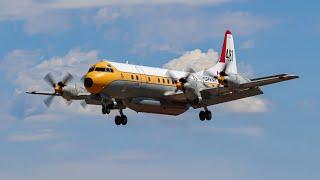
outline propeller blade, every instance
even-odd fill
[[[50,73],[46,74],[46,76],[44,78],[44,79],[47,83],[53,87],[55,87],[55,83],[56,84],[54,79],[51,73]]]
[[[187,67],[185,71],[189,73],[185,76],[185,77],[180,79],[179,81],[183,83],[186,83],[191,75],[196,72],[193,68],[189,66],[190,67]]]
[[[73,76],[69,73],[67,71],[67,73],[64,77],[62,81],[62,83],[65,85],[69,83],[67,82],[70,82],[73,78]]]
[[[87,105],[86,101],[84,100],[80,102],[80,104],[85,110],[87,106]]]
[[[44,100],[44,104],[48,107],[50,107],[52,103],[55,96],[52,95],[50,96],[45,99]]]
[[[80,80],[83,84],[86,76],[87,75],[83,75]]]
[[[72,100],[68,100],[64,99],[66,101],[64,101],[67,106],[70,106],[72,102]]]
[[[190,66],[188,66],[185,71],[191,73],[195,73],[196,71]]]

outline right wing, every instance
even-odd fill
[[[299,76],[284,74],[280,74],[278,75],[268,76],[264,77],[251,79],[250,82],[244,83],[240,85],[240,88],[251,88],[256,87],[263,86],[271,84],[280,82],[294,79],[299,78]]]

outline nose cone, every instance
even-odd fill
[[[90,78],[85,78],[84,82],[84,86],[87,88],[91,88],[93,85],[93,80]]]
[[[94,72],[90,72],[88,73],[87,73],[85,78],[84,81],[84,86],[88,92],[95,94],[100,93],[107,84],[107,80],[106,82],[107,77],[103,74],[105,73]]]

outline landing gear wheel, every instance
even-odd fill
[[[209,110],[205,111],[205,119],[209,121],[210,120],[212,119],[212,115],[211,111],[207,111]]]
[[[124,115],[121,116],[122,124],[122,125],[126,125],[128,121],[126,116]]]
[[[206,118],[206,113],[204,111],[200,111],[199,115],[199,119],[202,121],[204,121]]]
[[[115,119],[115,123],[116,125],[120,125],[122,122],[122,118],[120,116],[116,116]]]
[[[107,106],[103,106],[102,109],[102,114],[110,114],[110,110],[111,111],[109,107]]]
[[[106,108],[104,107],[102,107],[102,114],[106,114],[107,112]]]

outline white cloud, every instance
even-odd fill
[[[218,57],[218,53],[212,49],[209,49],[207,52],[203,52],[199,49],[194,49],[196,50],[184,52],[182,56],[171,60],[163,66],[165,68],[177,70],[184,70],[188,67],[192,67],[194,70],[199,71],[206,69],[206,68],[214,66],[216,64]]]
[[[44,129],[46,130],[42,130],[36,133],[27,133],[12,135],[8,137],[8,140],[14,142],[26,142],[41,141],[45,141],[55,139],[59,137],[53,130],[49,129]]]
[[[166,51],[171,51],[175,52],[180,50],[187,44],[196,43],[215,38],[220,37],[222,42],[223,34],[226,29],[231,29],[236,36],[247,36],[272,26],[277,21],[260,16],[254,15],[250,13],[241,11],[218,13],[211,13],[205,12],[200,8],[194,8],[187,6],[177,7],[179,6],[164,6],[160,12],[158,7],[150,6],[152,7],[143,7],[106,7],[98,11],[97,16],[102,17],[95,20],[97,26],[101,26],[101,24],[108,24],[107,29],[110,27],[117,26],[117,24],[113,22],[120,17],[129,24],[133,35],[130,37],[134,44],[131,51],[135,53],[142,54],[149,52],[163,50],[163,47],[166,47]],[[101,11],[104,11],[103,16],[99,16]]]
[[[267,112],[269,109],[270,103],[267,99],[259,97],[250,97],[242,99],[241,99],[223,104],[220,105],[220,111],[223,113],[229,112],[238,113],[256,113]]]
[[[218,61],[218,53],[211,49],[206,52],[202,52],[201,50],[197,49],[195,50],[186,52],[181,56],[170,61],[164,65],[165,68],[181,70],[191,67],[198,71],[210,68]],[[264,112],[268,111],[270,104],[268,100],[258,97],[250,97],[218,105],[219,109],[217,110],[221,112],[234,113],[255,113]],[[253,77],[253,70],[252,66],[241,62],[239,65],[239,73],[249,78]]]
[[[251,39],[246,41],[245,41],[241,43],[241,46],[240,44],[241,49],[251,49],[255,47],[255,40]]]
[[[129,5],[138,5],[171,4],[175,4],[198,5],[203,5],[207,4],[211,5],[215,5],[228,2],[232,1],[230,0],[170,0],[155,0],[151,1],[145,0],[93,0],[89,1],[83,0],[56,0],[48,1],[26,0],[2,0],[0,3],[0,20],[22,20],[42,14],[46,14],[46,12],[50,11],[70,9],[80,9],[101,7],[113,5],[122,5],[120,6]]]
[[[90,66],[98,61],[98,52],[94,50],[88,51],[82,51],[76,48],[69,51],[66,55],[43,60],[39,52],[35,51],[15,50],[9,53],[0,64],[1,70],[5,74],[7,79],[11,82],[15,89],[15,92],[8,106],[12,106],[14,108],[24,101],[25,107],[23,113],[27,118],[24,120],[33,121],[44,121],[40,119],[50,120],[61,119],[61,117],[61,112],[69,113],[72,112],[82,113],[97,112],[96,108],[90,106],[85,110],[80,106],[78,101],[75,101],[71,106],[66,109],[63,101],[58,97],[54,99],[52,106],[56,108],[45,109],[42,100],[47,97],[43,96],[26,95],[23,93],[27,90],[44,90],[53,91],[52,88],[42,79],[46,74],[50,72],[54,75],[56,81],[60,80],[65,73],[68,72],[74,76],[74,80],[69,85],[76,83],[78,87],[83,85],[79,81],[83,73],[84,75]],[[48,114],[43,117],[34,114],[35,112],[39,113],[39,108],[41,112],[46,111]],[[60,118],[56,118],[55,114],[59,114]],[[54,115],[52,118],[51,115]]]

